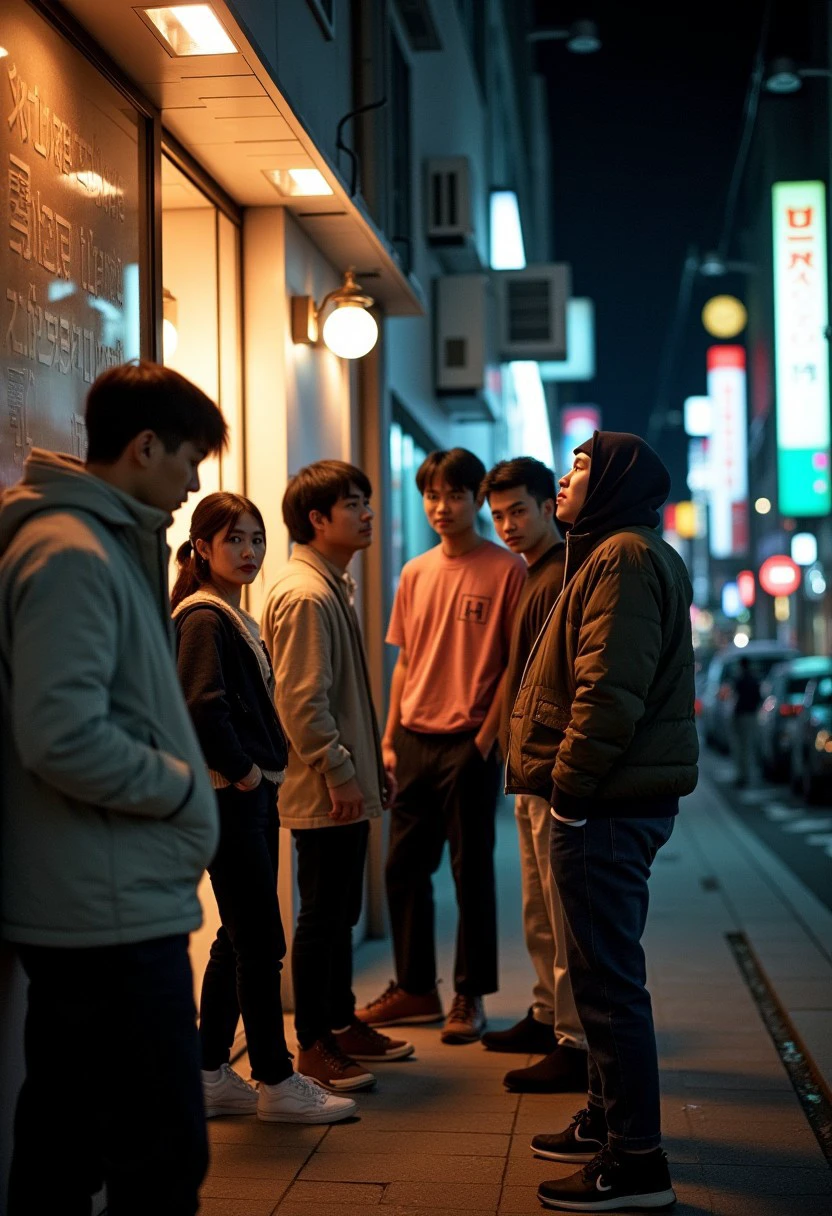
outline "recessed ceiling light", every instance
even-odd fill
[[[175,56],[213,55],[237,53],[237,49],[209,4],[188,4],[171,6],[148,8],[141,10]]]
[[[312,168],[263,170],[264,174],[280,193],[288,197],[303,196],[328,196],[333,194],[332,188],[318,169]]]

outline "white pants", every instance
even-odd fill
[[[536,1020],[553,1026],[558,1044],[586,1050],[585,1036],[578,1016],[568,972],[563,910],[551,870],[549,850],[551,815],[548,800],[528,795],[518,795],[514,801],[520,846],[524,931],[527,949],[533,963],[537,977],[533,992],[533,1015]]]

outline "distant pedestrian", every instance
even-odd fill
[[[556,515],[568,528],[564,589],[530,659],[512,715],[507,772],[508,789],[549,799],[552,808],[551,845],[552,868],[565,913],[570,978],[589,1049],[588,1102],[565,1131],[532,1139],[535,1154],[557,1161],[586,1162],[581,1172],[541,1184],[538,1194],[544,1205],[578,1212],[659,1206],[676,1200],[661,1143],[658,1059],[641,937],[647,920],[649,871],[657,852],[670,836],[681,797],[696,786],[698,749],[694,712],[694,665],[689,610],[693,594],[683,562],[658,534],[659,510],[670,492],[669,473],[652,449],[635,435],[597,432],[576,450],[573,468],[561,478]]]
[[[29,981],[25,1039],[26,1078],[18,1101],[8,1214],[89,1212],[93,1194],[105,1183],[109,1216],[189,1216],[198,1209],[198,1192],[208,1161],[188,936],[202,921],[196,886],[218,843],[216,801],[176,674],[168,593],[165,533],[173,513],[199,485],[198,465],[225,443],[226,427],[219,409],[198,388],[170,369],[143,362],[109,369],[93,383],[86,402],[87,461],[35,448],[25,465],[22,482],[4,495],[0,509],[0,747],[2,751],[0,930],[16,946]],[[92,1073],[82,1065],[89,1052],[95,1057]]]
[[[286,946],[277,894],[279,825],[276,795],[287,764],[287,742],[274,706],[274,680],[270,661],[256,622],[241,606],[242,589],[256,579],[266,553],[266,529],[257,506],[244,496],[219,491],[204,498],[193,513],[189,538],[178,551],[180,572],[172,594],[180,679],[217,795],[220,814],[220,842],[209,872],[221,919],[204,976],[200,1004],[203,1090],[207,1116],[256,1114],[263,1122],[334,1123],[355,1113],[352,1099],[332,1096],[294,1070],[286,1044],[281,999],[281,969]],[[230,1053],[241,1014],[255,1088],[230,1067]]]
[[[360,917],[370,819],[379,816],[395,792],[393,775],[385,772],[362,635],[354,606],[356,583],[348,569],[351,559],[372,544],[371,484],[363,472],[345,461],[326,460],[304,467],[289,480],[283,502],[283,517],[294,545],[291,557],[269,593],[263,616],[263,634],[274,664],[276,703],[290,742],[289,766],[281,794],[281,819],[295,837],[300,905],[292,951],[299,1070],[337,1093],[372,1087],[376,1076],[365,1065],[400,1060],[414,1053],[413,1044],[380,1034],[357,1019],[352,984],[352,932]]]
[[[506,1087],[515,1092],[585,1092],[587,1085],[586,1040],[577,1011],[568,970],[564,915],[552,874],[550,858],[550,799],[519,794],[514,801],[520,847],[525,942],[537,976],[531,1008],[525,1018],[508,1030],[487,1032],[482,1041],[489,1050],[522,1053],[543,1053],[545,1058],[528,1067],[513,1069],[505,1076]],[[521,554],[529,570],[514,620],[504,694],[500,736],[502,749],[506,751],[512,709],[531,650],[563,588],[565,547],[555,518],[556,487],[553,471],[535,458],[523,457],[498,463],[486,476],[482,487],[498,536],[513,553]]]
[[[455,883],[458,914],[453,1001],[441,1036],[446,1043],[476,1042],[486,1027],[483,996],[497,990],[497,933],[493,851],[500,762],[496,745],[514,613],[525,578],[524,563],[481,536],[475,528],[485,468],[474,453],[460,448],[430,453],[415,475],[428,521],[441,540],[436,547],[408,562],[401,573],[386,641],[399,648],[384,739],[385,764],[396,773],[399,790],[393,809],[386,879],[396,965],[396,980],[358,1015],[372,1025],[441,1022],[443,1015],[437,986],[432,874],[438,869],[447,840]]]
[[[732,740],[735,764],[735,784],[737,788],[744,788],[749,782],[757,738],[757,713],[761,702],[760,683],[753,673],[747,656],[741,656],[738,665],[738,672],[733,682],[735,696],[732,723]]]

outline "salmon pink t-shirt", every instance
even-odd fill
[[[422,734],[477,730],[485,718],[507,664],[513,618],[526,576],[525,562],[490,541],[482,541],[476,548],[459,557],[448,557],[439,545],[407,563],[402,571],[386,640],[406,650],[408,664],[401,702],[401,725]]]

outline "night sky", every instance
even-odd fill
[[[570,54],[561,41],[538,46],[538,66],[548,78],[552,132],[554,254],[572,265],[574,295],[591,297],[596,304],[597,374],[594,381],[564,389],[560,399],[598,403],[605,428],[645,433],[658,386],[660,359],[672,320],[686,250],[693,242],[702,252],[718,244],[730,178],[740,140],[744,101],[761,26],[765,0],[739,0],[638,4],[614,0],[588,0],[578,4],[536,0],[535,13],[540,29],[590,17],[598,22],[603,49],[594,55]],[[707,341],[697,316],[708,293],[697,290],[689,326],[699,330],[690,333],[671,386],[671,407],[681,409],[684,396],[705,392],[704,352]],[[807,24],[803,11],[811,0],[776,3],[769,41],[773,54],[795,53],[793,30]],[[673,497],[685,497],[685,441],[681,427],[663,430],[660,450],[674,475]],[[718,279],[713,290],[737,290],[742,284]]]

